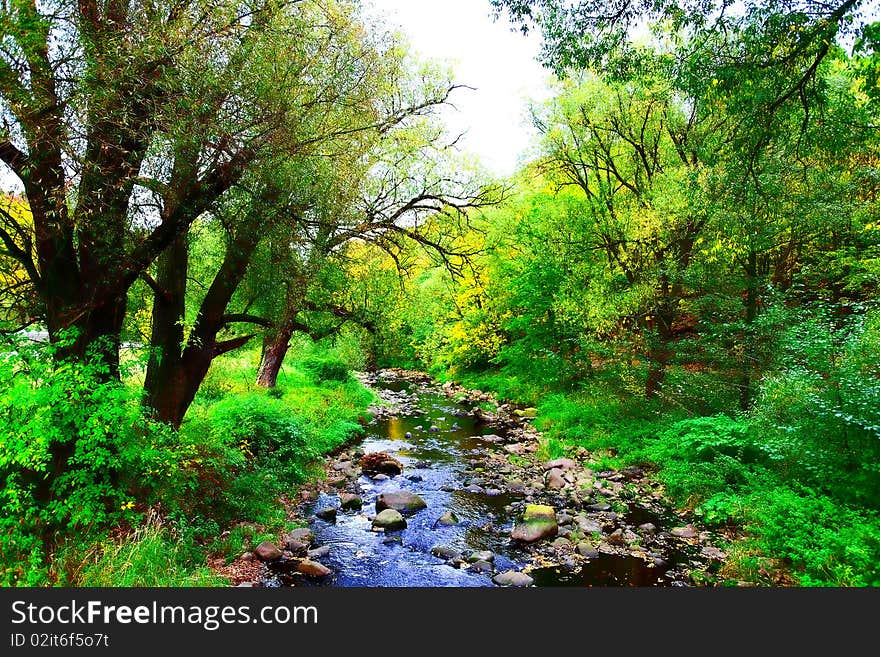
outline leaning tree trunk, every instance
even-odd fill
[[[272,388],[276,386],[278,375],[289,347],[290,340],[295,330],[298,325],[295,320],[296,311],[289,311],[276,331],[266,335],[263,344],[260,363],[257,378],[257,384],[263,387]]]
[[[740,366],[739,401],[740,410],[744,412],[749,410],[752,402],[752,367],[755,357],[754,322],[757,316],[758,288],[757,253],[753,248],[749,253],[749,257],[745,267],[746,273],[746,292],[744,300],[745,314],[745,325],[743,333],[742,358]]]
[[[153,335],[151,341],[154,351],[151,355],[145,386],[148,404],[153,410],[156,418],[178,428],[209,370],[214,358],[246,344],[254,335],[242,336],[223,341],[217,341],[218,334],[227,324],[226,308],[245,273],[252,254],[259,240],[258,231],[242,229],[228,244],[224,258],[200,306],[195,323],[184,347],[181,324],[184,317],[188,254],[186,238],[179,238],[164,256],[159,268],[154,293]]]

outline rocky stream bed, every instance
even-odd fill
[[[241,558],[250,565],[251,580],[238,583],[247,586],[682,586],[710,583],[726,555],[714,545],[716,536],[697,527],[665,504],[661,486],[639,467],[602,471],[588,469],[589,454],[581,448],[567,457],[545,462],[536,457],[540,435],[532,426],[533,409],[517,409],[496,402],[490,395],[449,383],[439,387],[424,373],[383,369],[360,378],[380,396],[364,436],[327,459],[326,478],[303,487],[290,509],[291,519],[307,526],[291,531],[278,544],[264,543]]]

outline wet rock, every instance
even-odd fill
[[[274,561],[282,557],[282,552],[278,547],[271,542],[267,541],[264,541],[257,546],[254,551],[258,558],[263,561]]]
[[[361,497],[355,494],[349,493],[340,493],[339,497],[340,499],[340,505],[343,510],[357,510],[361,509],[363,505],[363,501]]]
[[[448,566],[449,565],[457,569],[461,568],[466,562],[461,556],[456,556],[458,557],[454,557],[446,562]]]
[[[308,551],[307,554],[308,558],[314,560],[322,558],[328,555],[331,550],[330,546],[325,545]]]
[[[460,553],[453,548],[445,546],[436,546],[431,548],[430,552],[432,555],[445,561],[449,561],[456,558],[460,558]]]
[[[409,431],[405,433],[404,436],[407,439],[411,439],[413,436],[413,434]]]
[[[301,528],[293,529],[286,535],[285,540],[288,544],[293,541],[298,541],[306,545],[311,545],[314,541],[314,534],[308,527],[303,527]]]
[[[627,466],[622,469],[621,472],[626,478],[631,479],[639,479],[643,477],[644,473],[642,469],[636,466]]]
[[[679,538],[688,539],[695,539],[698,537],[698,533],[696,529],[691,525],[686,526],[678,527],[672,529],[670,533],[674,536]]]
[[[428,430],[431,432],[438,432],[440,431],[439,427],[435,425],[431,425]]]
[[[471,564],[468,569],[469,571],[483,574],[492,573],[494,569],[492,563],[487,561],[479,560],[481,561],[476,561]]]
[[[594,504],[590,504],[585,507],[588,511],[595,512],[597,513],[610,511],[611,507],[608,503],[595,503]]]
[[[489,497],[496,497],[502,495],[503,493],[504,492],[499,489],[495,488],[488,488],[485,490],[485,494]]]
[[[416,474],[412,474],[407,476],[407,479],[414,482],[422,482],[424,478],[420,475]]]
[[[319,562],[308,559],[304,559],[297,564],[296,569],[299,572],[309,577],[317,577],[315,578],[325,577],[333,573],[331,570]]]
[[[586,534],[598,533],[602,532],[601,524],[595,520],[582,516],[576,516],[575,521],[580,531]]]
[[[545,470],[557,469],[562,470],[571,470],[577,468],[578,464],[574,460],[567,458],[558,458],[542,463],[542,469]]]
[[[386,536],[382,541],[382,545],[402,545],[402,536],[395,534],[394,535]]]
[[[495,556],[493,552],[488,550],[483,550],[479,551],[474,551],[468,555],[467,560],[472,563],[480,561],[494,562]]]
[[[431,466],[430,462],[422,460],[420,460],[414,464],[414,467],[418,469],[425,469],[430,467]]]
[[[531,586],[534,582],[533,578],[525,573],[510,570],[496,575],[493,578],[493,582],[500,586],[523,587]]]
[[[391,476],[395,476],[401,474],[402,470],[401,464],[395,460],[390,459],[381,462],[378,466],[379,473]]]
[[[713,560],[722,561],[727,558],[727,554],[723,551],[718,548],[711,546],[707,546],[702,549],[701,554]]]
[[[607,537],[607,541],[610,545],[621,546],[626,545],[626,540],[622,529],[617,529]]]
[[[337,510],[335,507],[329,507],[320,510],[315,513],[315,516],[320,519],[329,522],[336,522]]]
[[[556,535],[558,530],[557,522],[554,509],[550,506],[533,504],[528,504],[521,520],[515,527],[511,534],[511,539],[527,542],[533,542]]]
[[[572,546],[572,542],[567,538],[563,537],[559,537],[552,542],[554,550],[561,552],[569,550]]]
[[[308,551],[308,545],[300,540],[287,538],[285,542],[285,548],[292,556],[297,557],[304,556]]]
[[[655,567],[661,568],[665,568],[669,565],[668,564],[664,559],[658,557],[653,559],[652,562]]]
[[[368,474],[389,474],[394,475],[401,473],[404,465],[388,454],[384,452],[373,452],[360,457],[359,464],[364,472]]]
[[[406,521],[401,514],[397,510],[390,508],[385,508],[373,519],[372,526],[374,530],[379,529],[383,529],[387,531],[391,531],[405,529],[407,525]]]
[[[546,476],[546,486],[550,489],[561,489],[566,487],[567,483],[562,475],[562,471],[557,469],[551,469]]]
[[[353,467],[352,461],[341,461],[333,464],[332,469],[336,471],[342,471],[347,470]]]
[[[498,443],[503,442],[503,438],[495,434],[489,434],[485,435],[478,436],[481,440],[492,443]]]
[[[470,484],[472,485],[466,486],[463,490],[471,493],[480,494],[484,493],[485,491],[481,486],[474,484]]]
[[[240,560],[247,562],[250,562],[254,560],[255,556],[252,552],[248,551],[246,552],[245,552],[240,556]]]
[[[433,526],[434,528],[448,526],[453,526],[458,524],[459,520],[457,516],[451,511],[446,511],[436,520]]]
[[[446,492],[453,492],[457,490],[457,489],[454,485],[450,484],[444,484],[439,487],[439,491]]]
[[[577,543],[576,549],[577,553],[582,556],[589,559],[593,558],[597,558],[600,554],[591,543],[584,541]]]
[[[376,499],[375,506],[377,512],[381,512],[385,509],[392,509],[403,514],[411,514],[427,507],[427,505],[421,497],[408,491],[398,491],[380,494]]]
[[[507,483],[507,488],[509,492],[516,494],[525,494],[527,491],[527,486],[523,481],[519,480],[512,480]]]
[[[642,524],[637,527],[643,534],[648,536],[656,534],[656,526],[652,523],[648,522]]]
[[[334,488],[342,488],[346,486],[349,480],[345,477],[332,477],[327,479],[327,484]]]
[[[386,481],[390,479],[388,475],[379,473],[381,474],[378,474],[374,475],[370,478],[374,481]]]

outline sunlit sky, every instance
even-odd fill
[[[549,74],[535,59],[541,45],[539,37],[512,31],[509,22],[492,19],[488,0],[366,0],[390,27],[399,29],[408,36],[412,50],[423,57],[447,62],[454,68],[455,82],[475,88],[458,90],[452,99],[455,108],[441,113],[453,134],[466,133],[459,143],[461,148],[476,155],[485,167],[498,176],[514,172],[518,158],[528,145],[533,133],[527,121],[527,98],[539,100],[547,96],[545,89]]]

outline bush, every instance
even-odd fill
[[[302,475],[302,465],[315,455],[308,447],[306,435],[299,421],[293,417],[291,410],[283,400],[268,395],[262,391],[231,396],[214,404],[207,413],[207,421],[214,441],[226,441],[240,449],[250,463],[251,468],[261,468],[280,469],[293,479],[299,479]]]
[[[143,411],[139,395],[108,377],[101,363],[53,363],[51,348],[19,345],[0,360],[0,446],[0,584],[36,584],[46,577],[46,569],[35,566],[39,562],[44,564],[57,534],[76,531],[80,536],[113,525],[136,521],[143,510],[168,486],[184,485],[187,457],[173,439],[171,430],[150,420]]]
[[[302,366],[311,373],[317,383],[334,382],[346,382],[350,377],[348,365],[340,359],[332,357],[309,357],[302,362]]]

